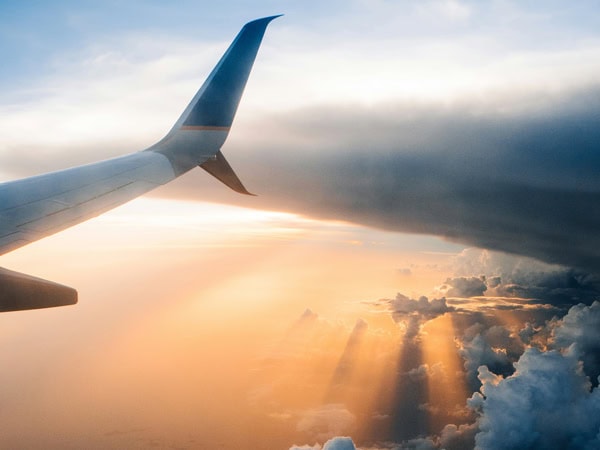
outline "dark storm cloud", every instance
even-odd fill
[[[260,197],[250,198],[237,196],[212,179],[197,172],[159,191],[160,195],[210,199],[256,207],[279,209],[321,218],[339,219],[384,229],[436,235],[471,245],[524,255],[593,272],[600,272],[600,136],[600,87],[588,87],[560,94],[541,92],[525,95],[511,93],[482,101],[422,104],[397,101],[366,106],[358,104],[321,106],[271,115],[245,117],[236,124],[223,150],[245,184]],[[101,151],[94,147],[71,149],[48,160],[39,156],[39,150],[33,146],[12,147],[2,155],[3,171],[23,175],[46,171],[48,163],[60,168],[121,153],[130,146],[120,141],[106,144]],[[130,148],[141,148],[143,144],[137,143]]]
[[[597,272],[600,266],[600,87],[538,102],[528,110],[518,107],[528,99],[508,99],[502,104],[468,104],[417,106],[409,104],[316,108],[261,119],[246,125],[255,130],[251,139],[233,140],[223,149],[246,184],[260,195],[255,199],[240,199],[223,192],[214,192],[215,197],[223,200],[302,213],[321,218],[340,219],[385,229],[437,235],[480,247],[500,250]],[[198,186],[192,187],[202,177],[188,177],[185,182],[163,192],[197,196]],[[251,130],[239,130],[240,136]]]

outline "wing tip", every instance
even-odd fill
[[[265,25],[265,26],[271,22],[272,21],[278,18],[283,16],[285,14],[276,14],[278,15],[274,15],[261,18],[253,20],[247,23],[246,24],[245,26],[256,24],[260,23]]]

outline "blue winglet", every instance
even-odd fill
[[[267,26],[271,21],[282,15],[276,15],[255,20],[245,24],[170,131],[162,140],[148,149],[165,155],[170,161],[176,174],[179,175],[216,156],[227,136]]]
[[[229,128],[233,121],[238,105],[267,26],[271,21],[281,15],[276,15],[255,20],[248,23],[243,27],[219,62],[215,67],[174,126],[172,132],[181,129],[210,129]]]

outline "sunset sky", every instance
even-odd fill
[[[0,448],[104,448],[402,449],[598,448],[600,444],[600,356],[600,171],[600,18],[597,3],[432,0],[419,2],[376,0],[313,2],[161,2],[140,0],[126,3],[79,1],[1,3],[0,22],[0,182],[142,150],[163,137],[243,24],[252,18],[285,13],[269,26],[223,152],[254,197],[236,195],[199,168],[146,196],[90,221],[3,256],[0,266],[76,287],[80,296],[76,307],[0,314]]]

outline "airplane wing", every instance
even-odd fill
[[[250,195],[227,162],[220,149],[227,137],[243,91],[268,23],[279,16],[271,16],[246,23],[170,131],[162,140],[145,150],[95,163],[0,184],[0,254],[6,253],[108,211],[174,179],[198,165],[237,192]],[[77,292],[69,287],[0,268],[0,312],[60,306],[77,302]]]

